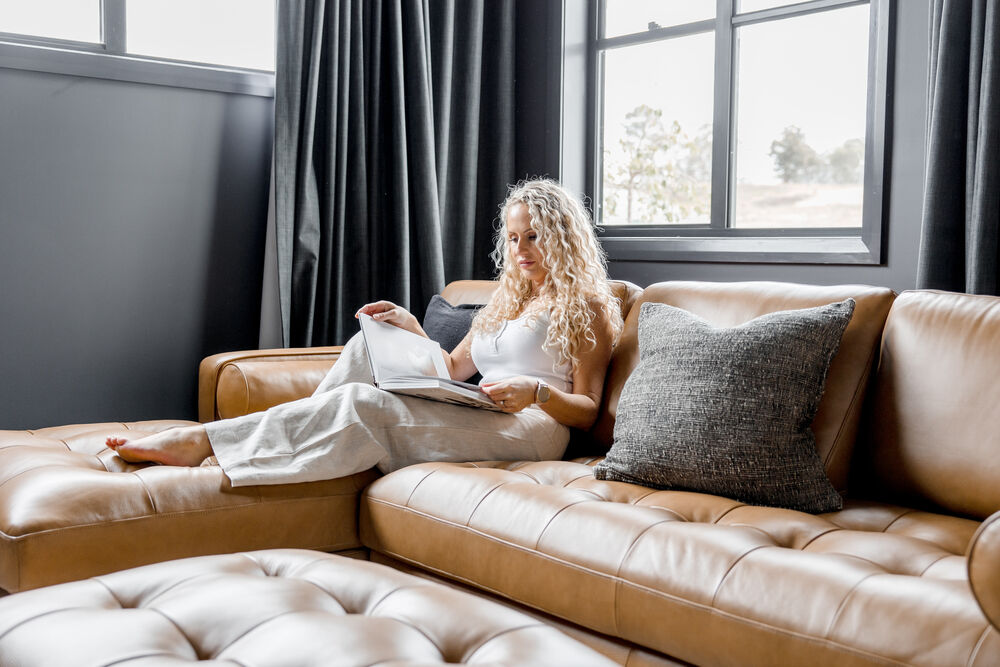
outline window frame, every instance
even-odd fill
[[[4,32],[0,32],[0,68],[52,73],[120,81],[270,97],[274,96],[274,72],[132,54],[126,53],[125,0],[100,0],[102,43],[96,43]]]
[[[587,181],[590,189],[599,238],[610,260],[784,263],[817,264],[883,264],[888,182],[889,120],[891,107],[894,0],[812,0],[737,15],[733,13],[736,0],[716,0],[717,18],[604,39],[604,0],[591,0],[588,63],[590,92]],[[863,4],[870,4],[868,70],[862,216],[861,228],[728,228],[735,184],[731,179],[733,154],[729,147],[735,116],[733,93],[736,66],[733,39],[736,28],[779,18],[789,18]],[[603,53],[608,50],[710,31],[715,31],[714,96],[711,210],[709,225],[599,225],[603,200]]]

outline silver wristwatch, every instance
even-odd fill
[[[540,404],[548,401],[551,396],[551,391],[549,386],[545,382],[538,380],[534,398],[534,403]]]

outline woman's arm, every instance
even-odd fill
[[[445,360],[451,379],[465,381],[477,372],[477,368],[471,358],[470,352],[472,336],[470,331],[454,349],[450,354],[445,353]]]
[[[565,392],[550,386],[550,399],[538,406],[559,422],[567,426],[586,429],[593,425],[597,418],[600,406],[606,370],[611,357],[613,336],[611,326],[601,309],[591,305],[594,317],[590,326],[596,341],[595,348],[584,351],[573,372],[573,393]],[[483,386],[484,391],[506,412],[517,412],[534,403],[538,382],[536,378],[519,376]]]
[[[356,319],[360,314],[367,314],[377,321],[387,323],[428,338],[416,317],[411,314],[408,310],[389,301],[378,301],[362,306],[355,315]]]

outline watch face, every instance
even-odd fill
[[[538,389],[538,402],[543,403],[550,399],[550,391],[549,386],[543,383],[540,383]]]

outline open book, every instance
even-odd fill
[[[437,342],[389,324],[376,321],[363,313],[359,318],[375,384],[379,388],[395,393],[412,395],[433,400],[493,410],[502,411],[477,385],[450,379],[440,346]]]

